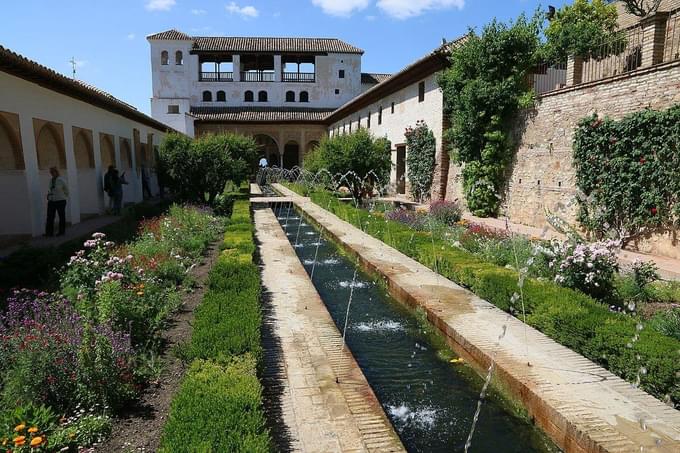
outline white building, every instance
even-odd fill
[[[169,128],[109,94],[81,82],[71,79],[0,46],[0,194],[0,213],[0,239],[18,236],[38,236],[44,232],[50,167],[56,166],[67,181],[70,193],[66,215],[67,221],[74,225],[85,218],[102,214],[107,202],[102,186],[103,173],[109,165],[116,165],[121,172],[125,172],[130,185],[124,187],[124,203],[142,201],[141,165],[154,168],[155,151]],[[152,172],[151,178],[152,192],[157,192],[155,177]]]

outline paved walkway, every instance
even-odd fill
[[[556,342],[440,275],[342,220],[303,197],[277,184],[277,191],[295,199],[295,203],[366,266],[384,277],[391,293],[400,300],[424,309],[430,321],[444,333],[456,351],[483,374],[493,358],[496,364],[495,376],[519,399],[536,422],[566,452],[592,453],[617,452],[680,453],[680,413],[576,353]],[[499,336],[504,330],[505,334],[499,342]]]
[[[35,237],[24,240],[19,243],[0,249],[0,257],[7,256],[25,245],[33,247],[44,247],[57,246],[69,241],[86,236],[97,231],[102,228],[115,222],[122,218],[118,216],[105,215],[92,218],[67,227],[65,235],[61,236],[45,237]]]
[[[403,446],[361,371],[350,352],[342,349],[342,337],[272,211],[265,209],[255,209],[254,215],[257,238],[260,244],[260,253],[263,264],[262,279],[270,305],[264,311],[272,311],[266,322],[277,342],[280,382],[269,382],[272,378],[265,376],[265,383],[268,388],[274,383],[279,389],[278,415],[286,427],[287,447],[296,452],[322,453],[345,452],[404,452]]]

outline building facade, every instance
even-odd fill
[[[46,196],[50,179],[49,167],[57,167],[67,182],[70,194],[67,205],[66,217],[68,222],[75,224],[86,218],[104,213],[108,200],[103,190],[103,174],[109,165],[116,165],[121,172],[125,172],[129,185],[124,186],[124,203],[142,201],[142,166],[147,167],[152,192],[157,194],[157,184],[154,170],[156,149],[165,135],[168,127],[108,94],[84,83],[64,76],[0,46],[0,148],[0,213],[0,240],[26,236],[39,236],[45,231]]]

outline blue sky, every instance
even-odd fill
[[[3,6],[3,22],[0,28],[0,44],[67,75],[71,74],[70,60],[73,56],[78,63],[77,77],[102,89],[148,113],[151,90],[149,48],[144,36],[170,28],[176,28],[190,35],[338,37],[365,50],[362,66],[364,72],[394,72],[438,46],[443,38],[452,39],[466,32],[468,26],[479,27],[494,17],[504,20],[515,17],[524,11],[530,14],[542,3],[538,0],[208,0],[23,0],[7,2]],[[549,3],[558,6],[565,0],[554,0]]]

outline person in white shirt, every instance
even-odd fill
[[[265,156],[263,156],[259,161],[259,167],[261,168],[265,168],[268,166],[268,162]]]
[[[65,235],[65,226],[66,222],[65,215],[65,209],[69,193],[67,183],[60,175],[57,167],[50,167],[51,178],[47,197],[48,202],[47,209],[47,216],[45,232],[45,236],[50,237],[54,235],[54,226],[55,214],[59,215],[59,223],[58,236]]]

